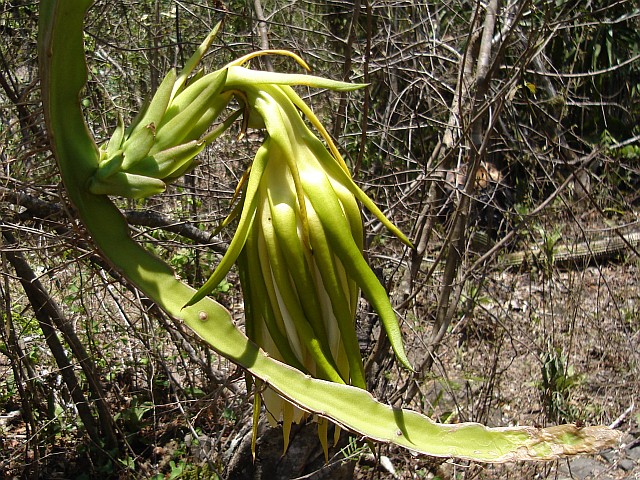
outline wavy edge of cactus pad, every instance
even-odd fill
[[[183,322],[222,356],[250,372],[297,406],[325,418],[358,435],[380,442],[390,443],[431,456],[454,457],[492,463],[521,460],[546,460],[579,453],[591,453],[615,445],[619,440],[619,433],[604,426],[582,427],[564,425],[545,428],[523,427],[489,428],[477,423],[439,424],[418,412],[392,407],[379,402],[365,390],[314,379],[269,357],[245,336],[233,323],[229,311],[208,297],[190,307],[182,308],[193,295],[194,289],[181,282],[170,267],[132,239],[125,218],[107,196],[90,194],[87,184],[98,166],[99,152],[85,122],[79,98],[87,78],[83,38],[83,21],[92,0],[48,0],[40,2],[39,51],[41,83],[46,125],[51,144],[67,193],[77,213],[102,255],[135,286],[169,314]]]

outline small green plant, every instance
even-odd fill
[[[640,146],[638,145],[631,144],[623,147],[618,150],[616,156],[622,159],[629,160],[638,160],[640,157]]]
[[[584,380],[584,376],[576,373],[573,366],[569,364],[568,358],[563,354],[561,349],[549,346],[548,350],[543,354],[541,359],[542,363],[541,367],[542,381],[539,386],[547,416],[557,422],[574,421],[577,413],[570,403],[570,399],[571,391]]]
[[[358,441],[355,437],[351,436],[350,435],[347,445],[340,450],[340,452],[344,458],[346,460],[359,458],[361,456],[371,452],[371,451],[368,445]]]
[[[463,313],[472,315],[477,306],[487,305],[491,303],[491,298],[485,294],[481,284],[475,283],[468,283],[465,287],[462,294],[463,303],[462,303],[464,311]]]
[[[206,463],[202,465],[190,463],[186,459],[181,459],[177,461],[172,460],[169,462],[170,472],[166,475],[159,473],[149,479],[151,480],[216,480],[220,478],[218,474]]]
[[[135,433],[139,432],[144,423],[144,418],[145,414],[154,408],[153,403],[148,401],[142,401],[138,398],[134,396],[130,406],[115,416],[116,421],[122,422],[122,424],[126,432]]]
[[[171,479],[175,479],[180,477],[183,473],[185,469],[186,465],[185,461],[183,460],[182,460],[177,463],[173,460],[171,460],[169,466],[170,464],[171,471],[168,478]]]
[[[129,471],[135,471],[136,467],[135,460],[128,455],[123,458],[118,459],[118,462]]]
[[[224,419],[230,422],[235,423],[237,420],[237,416],[234,410],[228,407],[225,407],[222,415]]]
[[[540,238],[541,255],[539,256],[540,265],[545,276],[549,278],[552,272],[555,259],[556,246],[562,236],[559,230],[555,227],[552,231],[546,229],[542,226],[537,226],[537,230]]]
[[[18,391],[14,376],[12,373],[9,373],[4,380],[0,382],[0,408],[4,407],[8,404],[13,404],[18,397]],[[5,346],[3,343],[0,347],[0,353],[4,353]]]

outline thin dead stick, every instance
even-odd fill
[[[634,410],[635,406],[635,402],[633,400],[632,402],[628,408],[618,417],[610,424],[609,428],[614,429],[618,428],[618,427],[630,413]]]
[[[267,25],[262,7],[260,0],[254,0],[254,8],[258,22],[257,27],[261,41],[260,44],[262,50],[270,50],[270,45],[268,37],[268,30]],[[274,71],[273,66],[270,57],[263,57],[267,71]]]

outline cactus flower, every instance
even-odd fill
[[[266,129],[266,138],[238,189],[241,202],[223,225],[240,213],[237,230],[225,255],[211,277],[186,305],[192,305],[214,290],[233,265],[237,264],[245,301],[247,336],[273,357],[316,378],[366,389],[365,375],[354,324],[360,289],[376,310],[398,360],[411,369],[403,347],[399,325],[385,290],[363,257],[363,233],[359,201],[372,212],[407,245],[412,245],[353,181],[346,165],[328,134],[315,115],[290,86],[300,85],[346,91],[363,86],[310,76],[256,71],[243,67],[253,56],[274,53],[290,56],[308,69],[303,60],[290,52],[268,51],[247,55],[212,73],[190,75],[214,36],[212,32],[178,76],[174,69],[167,74],[148,106],[126,131],[121,121],[110,140],[100,148],[100,162],[89,184],[90,192],[138,198],[161,192],[171,182],[193,167],[196,155],[244,113],[244,129],[248,125]],[[255,413],[264,403],[270,423],[283,422],[286,440],[291,423],[301,421],[305,413],[256,380]],[[214,129],[209,128],[235,95],[242,107]],[[319,132],[325,144],[312,132],[305,119]],[[326,431],[327,423],[319,420],[320,429]],[[325,447],[327,435],[320,435]]]
[[[230,65],[225,89],[242,91],[239,101],[245,102],[245,114],[266,129],[266,137],[239,189],[242,193],[239,223],[229,249],[210,279],[188,304],[194,303],[213,290],[225,276],[233,263],[237,263],[245,303],[247,335],[273,357],[317,378],[366,388],[363,365],[355,330],[356,306],[361,289],[378,313],[397,358],[406,367],[411,368],[403,348],[399,325],[385,290],[363,257],[363,235],[359,200],[407,245],[411,244],[353,181],[343,160],[326,132],[309,108],[287,83],[297,82],[297,76],[252,71],[237,65]],[[305,414],[271,390],[258,385],[262,397],[256,395],[257,407],[263,400],[270,423],[283,422],[286,437],[292,421],[299,421]],[[309,129],[301,113],[319,130],[329,148]],[[335,82],[332,86],[350,90],[354,85]],[[313,86],[315,77],[304,76],[305,82]]]

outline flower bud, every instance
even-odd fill
[[[107,194],[135,198],[145,197],[162,192],[168,184],[186,173],[196,166],[195,157],[240,115],[240,111],[233,115],[218,128],[210,131],[211,126],[226,106],[232,95],[221,92],[225,85],[228,67],[205,75],[196,75],[188,82],[188,77],[199,61],[215,33],[214,30],[178,76],[174,68],[166,75],[149,103],[126,130],[120,119],[112,137],[106,144],[100,147],[100,163],[89,184],[90,191],[95,194]]]
[[[402,344],[398,323],[385,291],[363,257],[362,220],[357,199],[363,200],[371,209],[372,202],[353,182],[343,161],[331,143],[331,151],[310,131],[300,114],[301,109],[315,126],[319,123],[297,95],[288,86],[248,83],[235,86],[243,91],[242,97],[251,113],[262,117],[267,133],[243,186],[242,209],[237,231],[223,260],[210,279],[188,304],[192,304],[216,286],[236,259],[244,296],[247,335],[273,357],[318,378],[366,388],[363,365],[355,329],[355,313],[361,288],[378,313],[399,361],[410,368]],[[256,408],[263,401],[270,423],[283,422],[285,432],[289,431],[290,423],[304,418],[304,413],[258,382],[256,386]],[[387,224],[391,224],[374,205],[372,210]],[[331,141],[322,128],[326,142]]]

